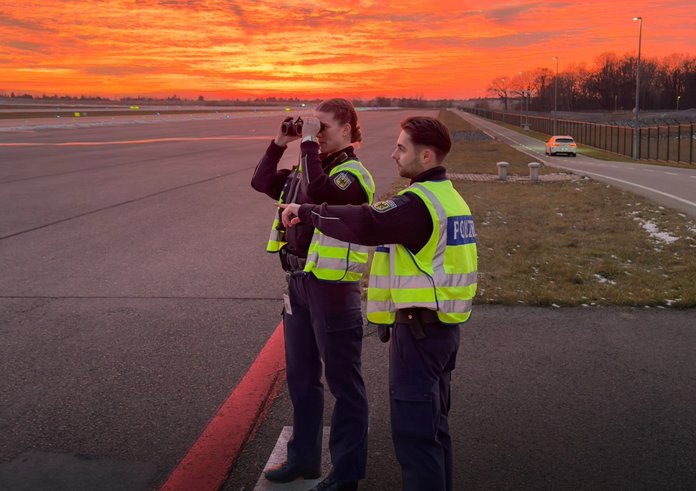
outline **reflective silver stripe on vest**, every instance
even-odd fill
[[[376,313],[377,312],[394,312],[400,309],[415,307],[429,308],[432,309],[433,303],[428,301],[416,302],[412,301],[401,303],[390,301],[373,301],[367,301],[367,306],[368,312]],[[453,313],[454,314],[467,312],[472,310],[473,299],[466,300],[445,300],[439,302],[440,307],[440,312],[447,314]]]
[[[315,248],[307,257],[307,263],[312,262],[319,265],[319,248],[326,246],[343,248],[346,252],[345,258],[334,258],[322,256],[320,263],[322,269],[331,269],[341,271],[343,270],[355,272],[360,272],[366,267],[367,255],[364,262],[350,262],[350,252],[369,254],[369,247],[341,241],[325,235],[326,234],[320,234],[318,239],[319,247]]]
[[[393,288],[401,290],[406,289],[432,288],[433,285],[429,277],[425,275],[412,275],[408,276],[402,275],[387,276],[377,275],[371,275],[369,286],[382,289],[391,289]],[[477,272],[472,272],[465,275],[459,274],[451,275],[445,274],[441,277],[436,275],[437,280],[436,283],[440,288],[455,287],[467,287],[477,283]]]
[[[424,186],[423,186],[418,183],[414,183],[411,187],[416,188],[423,192],[428,198],[435,209],[439,222],[439,229],[438,240],[433,260],[433,270],[436,276],[440,273],[444,273],[444,268],[445,252],[447,245],[447,214],[436,195]]]

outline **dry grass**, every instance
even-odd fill
[[[634,194],[588,179],[579,178],[575,181],[531,183],[455,181],[455,185],[471,207],[477,228],[480,278],[476,302],[483,303],[568,306],[573,305],[614,305],[696,307],[696,260],[696,222],[683,214],[662,207]],[[482,142],[457,142],[445,163],[452,173],[484,172],[496,174],[494,162],[503,160],[523,166],[525,173],[529,157],[497,141]],[[443,111],[440,116],[454,131],[460,130],[457,114]]]
[[[527,182],[484,182],[455,179],[454,184],[471,208],[477,229],[479,264],[479,289],[474,302],[481,304],[560,306],[607,305],[696,308],[696,221],[679,212],[660,206],[644,198],[590,179],[579,177],[572,181],[531,183]],[[455,143],[445,165],[451,173],[496,173],[495,161],[506,160],[522,174],[526,174],[529,157],[497,141]],[[477,131],[453,113],[444,110],[439,116],[454,131]],[[390,196],[409,184],[403,179],[394,184]]]
[[[569,305],[696,306],[696,262],[692,259],[696,251],[696,223],[682,214],[660,207],[634,195],[588,179],[580,179],[573,182],[531,184],[455,182],[455,186],[466,199],[476,219],[479,253],[479,303],[546,305]],[[670,234],[665,238],[678,237],[673,243],[662,240],[660,232]],[[656,228],[656,232],[647,232],[648,223]]]

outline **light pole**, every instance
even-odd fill
[[[523,99],[520,104],[520,126],[524,126],[523,121],[523,117],[525,106],[525,93],[524,88],[522,88],[521,91],[521,95]],[[523,87],[523,85],[522,78],[523,72],[519,70],[519,85]]]
[[[528,118],[529,110],[529,104],[531,95],[531,91],[529,87],[529,85],[526,94],[526,104],[525,125],[525,131],[529,130]]]
[[[638,53],[637,58],[636,81],[636,90],[634,114],[633,148],[633,159],[638,159],[638,137],[639,115],[639,103],[640,81],[640,59],[642,36],[642,17],[634,17],[632,21],[639,21],[639,30]]]
[[[676,101],[676,112],[680,111],[679,110],[679,102],[681,97],[682,96],[678,95]]]
[[[527,85],[527,90],[524,89],[524,82],[522,78],[524,72],[519,70],[519,81],[521,88],[522,86],[521,93],[523,100],[520,109],[520,125],[523,126],[524,130],[527,131],[529,130],[528,119],[529,103],[529,99],[531,95],[531,88],[529,82]],[[522,117],[524,113],[524,124]]]
[[[555,79],[554,98],[554,119],[553,130],[554,136],[557,132],[557,105],[558,83],[558,66],[559,58],[554,56],[553,58],[556,62],[556,75]]]

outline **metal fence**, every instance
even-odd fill
[[[631,158],[633,153],[633,144],[634,132],[637,132],[639,159],[696,164],[696,124],[692,123],[634,128],[630,127],[579,121],[565,120],[528,115],[523,113],[498,112],[475,108],[460,108],[463,110],[485,118],[499,121],[550,135],[570,135],[579,143]]]

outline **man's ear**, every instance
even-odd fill
[[[425,167],[429,167],[434,166],[435,160],[435,154],[433,150],[427,147],[424,147],[421,152],[421,159]]]

